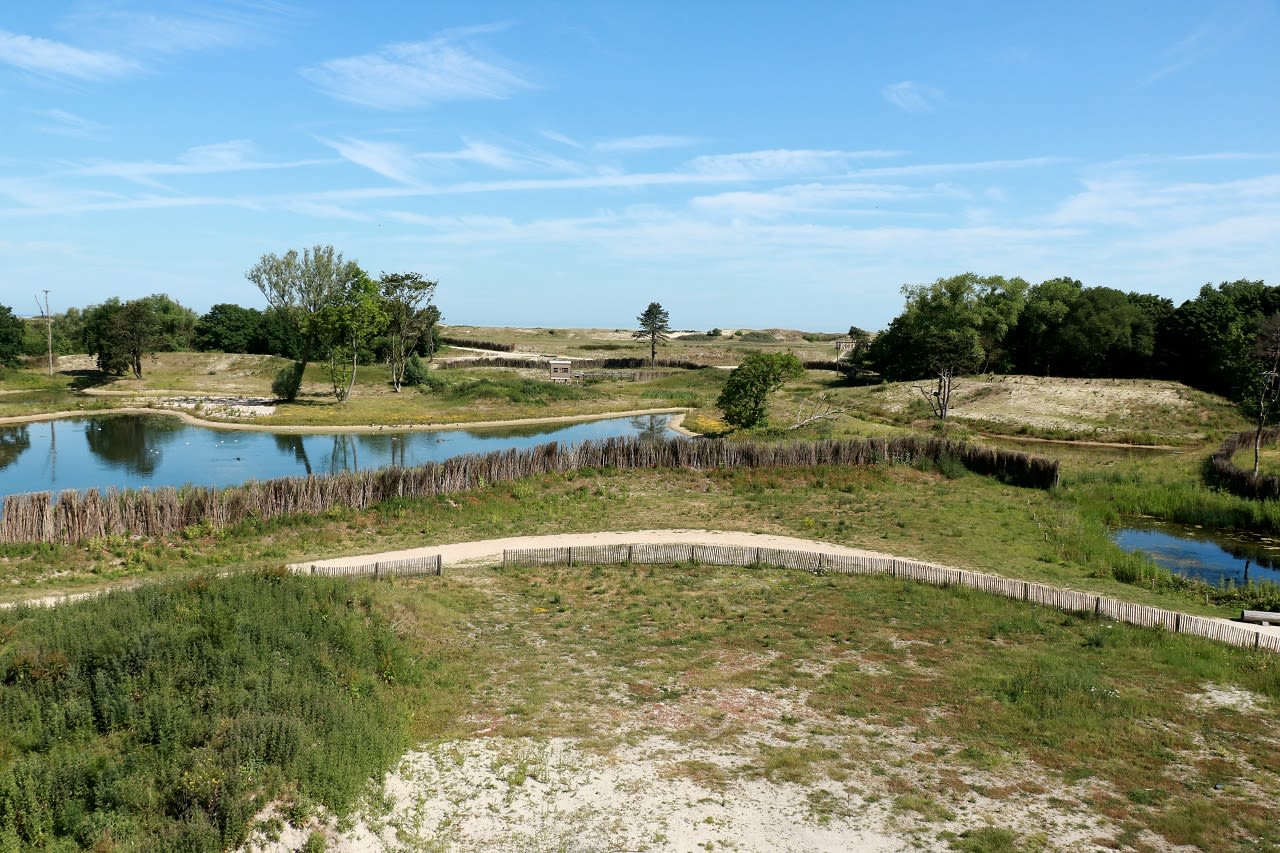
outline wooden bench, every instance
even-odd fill
[[[1266,625],[1280,625],[1280,613],[1274,612],[1242,610],[1241,621],[1251,623]]]

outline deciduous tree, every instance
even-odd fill
[[[137,379],[142,377],[142,362],[144,357],[157,351],[156,345],[158,325],[152,303],[144,298],[124,303],[114,297],[87,310],[84,328],[85,345],[89,353],[96,355],[99,370],[118,375],[130,370]]]
[[[195,348],[201,351],[219,351],[229,353],[259,353],[264,351],[263,326],[263,313],[259,310],[228,303],[215,304],[197,321],[194,334]]]
[[[9,306],[0,305],[0,365],[7,366],[15,366],[23,350],[25,330],[25,325],[21,319],[15,315]]]
[[[1253,475],[1257,476],[1259,472],[1262,434],[1276,402],[1280,397],[1280,315],[1273,314],[1263,320],[1252,351],[1255,368],[1252,378],[1250,399],[1255,422]]]
[[[244,275],[262,292],[270,308],[278,310],[296,334],[299,342],[299,352],[295,366],[273,386],[288,402],[296,398],[306,365],[319,354],[332,318],[324,316],[326,309],[340,301],[348,288],[364,272],[353,262],[347,262],[334,247],[318,245],[299,254],[291,249],[283,256],[266,254]]]
[[[384,272],[379,281],[388,342],[388,360],[393,388],[398,393],[404,381],[406,365],[422,340],[433,338],[434,326],[439,320],[439,311],[431,304],[438,283],[414,272],[388,274]]]
[[[386,320],[378,284],[360,270],[332,299],[320,312],[318,336],[327,347],[329,371],[334,394],[339,403],[347,401],[352,392],[361,355],[371,338],[382,330]]]
[[[747,355],[731,373],[715,404],[724,412],[726,422],[736,427],[747,428],[762,425],[767,421],[768,397],[780,388],[787,380],[804,376],[804,367],[793,353],[767,353],[755,352]]]
[[[848,335],[851,345],[843,354],[840,360],[847,366],[847,376],[850,381],[856,380],[860,371],[866,368],[868,364],[868,351],[873,337],[870,332],[856,326],[850,326]]]
[[[877,336],[870,348],[871,361],[890,379],[916,379],[936,374],[944,369],[955,375],[972,371],[1003,370],[1008,360],[1006,337],[1021,312],[1028,286],[1022,279],[996,276],[980,277],[971,272],[925,285],[905,285],[906,307],[885,332]]]

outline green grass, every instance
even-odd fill
[[[805,713],[783,724],[790,742],[747,749],[742,774],[806,785],[881,765],[887,778],[915,766],[915,789],[887,792],[905,819],[935,823],[958,811],[956,779],[973,770],[1030,765],[1066,783],[1079,808],[1106,814],[1122,828],[1153,827],[1172,842],[1218,849],[1273,844],[1277,797],[1272,730],[1280,691],[1280,658],[1045,610],[960,589],[936,589],[884,578],[815,577],[778,571],[626,566],[494,572],[388,585],[319,583],[321,600],[359,617],[339,634],[353,642],[368,629],[389,643],[407,642],[422,659],[408,674],[385,679],[375,657],[326,657],[330,673],[350,663],[346,682],[367,685],[386,715],[404,711],[401,731],[418,738],[469,737],[483,725],[504,736],[571,736],[606,750],[615,736],[599,728],[600,715],[643,721],[646,707],[683,708],[675,738],[698,743],[731,741],[744,723],[720,710],[714,697],[735,689],[802,697]],[[1068,485],[1054,493],[1015,489],[970,474],[899,468],[594,473],[537,478],[429,501],[394,501],[371,510],[247,525],[219,534],[200,528],[171,542],[105,541],[84,548],[0,547],[0,579],[17,589],[44,575],[46,588],[134,576],[197,576],[190,582],[43,613],[24,612],[0,654],[39,650],[25,666],[47,671],[45,637],[71,637],[84,645],[113,634],[87,615],[131,596],[143,601],[159,636],[208,649],[211,635],[276,638],[258,614],[279,609],[276,603],[205,604],[226,581],[204,581],[199,573],[228,568],[266,569],[288,560],[514,534],[632,527],[731,527],[799,534],[1202,612],[1224,613],[1195,592],[1116,579],[1117,552],[1078,494],[1095,470],[1076,459]],[[927,760],[888,767],[882,748],[859,735],[865,725],[907,733],[942,750]],[[1270,700],[1246,716],[1229,708],[1189,711],[1186,697],[1211,684],[1234,686]],[[273,764],[273,790],[340,805],[346,795],[305,787]],[[217,681],[209,690],[254,709],[277,707],[252,695],[272,681],[259,675],[254,690]],[[1176,483],[1186,472],[1173,457],[1123,463]],[[260,573],[233,582],[249,586],[277,579],[297,597],[296,579]],[[26,748],[42,739],[20,725],[9,725]],[[168,783],[163,773],[132,783],[145,790]],[[133,750],[139,736],[107,732]],[[1112,457],[1096,457],[1093,467],[1124,467]],[[299,616],[270,619],[299,631]],[[195,753],[218,757],[216,738]],[[200,590],[190,601],[164,590]]]
[[[448,653],[407,647],[392,630],[385,610],[371,591],[339,582],[262,573],[146,587],[55,609],[13,610],[0,614],[0,849],[223,850],[244,840],[250,816],[276,797],[316,801],[340,813],[353,807],[371,776],[388,767],[410,743],[414,733],[407,701],[421,691],[438,707],[448,707],[450,691],[459,689]]]

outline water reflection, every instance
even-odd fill
[[[306,447],[301,436],[294,434],[272,434],[277,448],[284,454],[292,455],[294,459],[302,465],[306,475],[311,475],[313,471]]]
[[[670,417],[666,415],[646,415],[633,417],[631,422],[638,438],[642,440],[653,441],[661,440],[669,436],[669,426]]]
[[[330,455],[329,471],[333,473],[344,471],[356,472],[360,470],[358,459],[357,443],[351,434],[333,434],[332,439],[332,449]]]
[[[1176,573],[1218,585],[1227,580],[1237,584],[1265,581],[1280,582],[1280,542],[1271,538],[1242,532],[1214,530],[1167,524],[1121,529],[1115,535],[1115,542],[1126,550],[1144,553],[1158,564]]]
[[[373,469],[392,466],[410,467],[466,454],[535,446],[552,440],[567,443],[624,436],[666,437],[670,418],[666,415],[620,418],[564,424],[541,424],[519,429],[485,430],[480,429],[401,433],[396,432],[304,434],[233,431],[194,426],[165,416],[120,414],[82,417],[0,428],[0,496],[21,492],[194,484],[214,486],[235,485],[249,480]],[[86,441],[66,441],[67,431],[84,434]]]
[[[162,448],[173,441],[184,426],[174,419],[162,418],[119,417],[94,419],[87,424],[85,432],[89,450],[98,458],[109,465],[118,466],[135,476],[149,478],[160,464]]]
[[[31,447],[30,429],[25,424],[16,428],[0,433],[0,469],[6,468],[13,464],[21,455]]]

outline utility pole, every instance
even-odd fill
[[[48,367],[50,376],[54,376],[54,359],[52,347],[52,320],[49,308],[49,289],[44,289],[45,300],[43,311],[46,320],[48,356]]]

